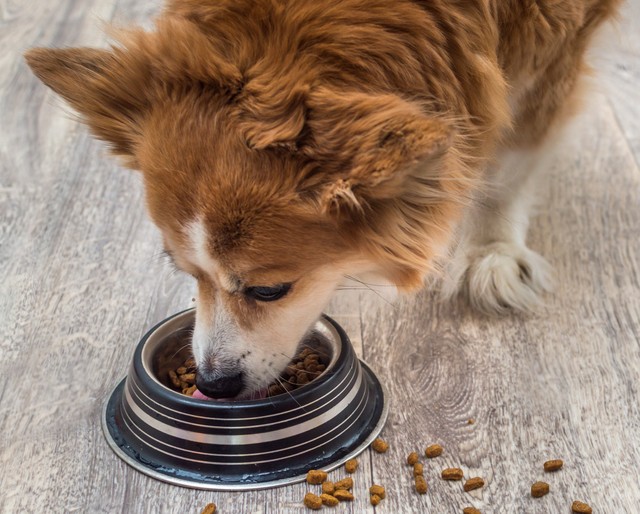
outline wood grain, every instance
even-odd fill
[[[640,501],[637,475],[640,464],[640,270],[640,140],[638,84],[640,79],[640,3],[626,4],[618,34],[609,32],[595,57],[602,76],[562,153],[554,160],[540,213],[531,227],[531,246],[550,260],[558,275],[556,292],[549,296],[545,311],[531,318],[484,319],[460,305],[442,305],[427,291],[392,305],[367,290],[340,291],[327,310],[345,327],[360,355],[376,369],[389,391],[392,411],[384,434],[391,447],[387,454],[364,453],[355,480],[356,503],[339,507],[339,512],[374,512],[365,493],[373,481],[385,485],[388,497],[374,510],[380,513],[455,513],[472,504],[484,513],[568,513],[574,498],[589,502],[599,514],[635,512]],[[104,442],[99,423],[101,406],[112,387],[124,376],[136,342],[149,327],[173,312],[190,306],[195,286],[189,278],[172,273],[159,256],[159,236],[145,214],[140,176],[120,169],[56,99],[29,72],[20,55],[30,46],[106,45],[99,20],[147,22],[160,4],[146,0],[29,2],[0,1],[0,365],[0,513],[39,512],[197,513],[212,500],[222,513],[304,513],[301,500],[308,487],[299,485],[252,493],[212,493],[173,487],[139,474],[116,458]],[[422,497],[414,493],[406,456],[435,441],[445,446],[442,457],[423,461],[430,491]],[[441,469],[460,466],[467,476],[483,476],[486,486],[467,494],[460,483],[440,480]],[[538,479],[549,482],[552,491],[542,499],[531,499],[528,488]],[[544,460],[564,458],[566,467],[553,475],[542,472]]]

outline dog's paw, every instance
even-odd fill
[[[513,243],[498,242],[483,246],[467,248],[464,256],[451,269],[449,296],[454,288],[465,297],[473,308],[488,314],[505,314],[512,311],[533,312],[541,305],[541,296],[552,289],[552,269],[543,257],[523,246]]]

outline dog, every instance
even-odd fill
[[[547,261],[526,247],[525,239],[539,162],[579,102],[580,78],[586,70],[584,55],[596,29],[615,13],[620,0],[394,0],[171,0],[157,18],[155,30],[113,30],[114,44],[108,49],[30,49],[25,57],[33,72],[77,111],[96,137],[106,141],[125,166],[142,172],[148,210],[163,236],[165,250],[177,267],[197,279],[197,307],[192,346],[198,369],[198,389],[209,398],[246,398],[265,388],[284,368],[344,277],[373,277],[404,292],[420,289],[429,277],[440,276],[443,295],[462,294],[476,309],[492,313],[533,310],[552,283]]]

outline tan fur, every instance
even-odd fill
[[[341,272],[373,271],[406,290],[418,288],[449,240],[465,208],[484,184],[486,168],[500,149],[537,146],[569,100],[583,66],[583,54],[594,29],[613,13],[620,0],[401,0],[391,3],[386,0],[170,0],[152,32],[135,29],[113,32],[117,42],[110,50],[78,49],[33,49],[26,54],[29,65],[41,79],[77,109],[96,136],[106,141],[127,165],[143,172],[149,210],[180,266],[197,277],[204,303],[211,309],[219,295],[239,325],[256,328],[277,308],[248,301],[240,293],[245,286],[296,281],[292,296],[313,295],[313,274],[328,263]],[[215,277],[186,258],[190,244],[183,228],[195,219],[201,219],[209,236],[208,251],[224,270],[225,280],[237,283],[235,291],[223,290]]]

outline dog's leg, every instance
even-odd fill
[[[545,259],[526,246],[526,237],[531,212],[535,206],[536,188],[554,154],[554,147],[558,139],[556,134],[534,149],[504,151],[499,161],[488,174],[491,180],[485,193],[471,209],[460,227],[458,243],[448,267],[442,291],[447,297],[461,292],[473,307],[483,312],[494,314],[502,314],[512,310],[528,312],[536,309],[540,303],[542,293],[551,289],[552,283],[551,268]]]
[[[585,72],[584,54],[594,33],[604,20],[611,17],[619,1],[605,0],[587,5],[582,26],[570,35],[565,34],[561,51],[552,42],[545,48],[537,42],[534,51],[536,64],[525,73],[514,74],[510,102],[514,119],[513,131],[508,137],[507,146],[510,150],[502,152],[494,169],[489,169],[487,191],[460,226],[458,243],[445,276],[443,292],[449,296],[459,292],[466,296],[472,306],[484,312],[500,314],[512,310],[531,312],[541,303],[541,295],[552,287],[551,268],[545,260],[526,246],[526,237],[531,211],[534,206],[536,187],[553,158],[573,115],[580,109],[581,99],[589,86]]]

